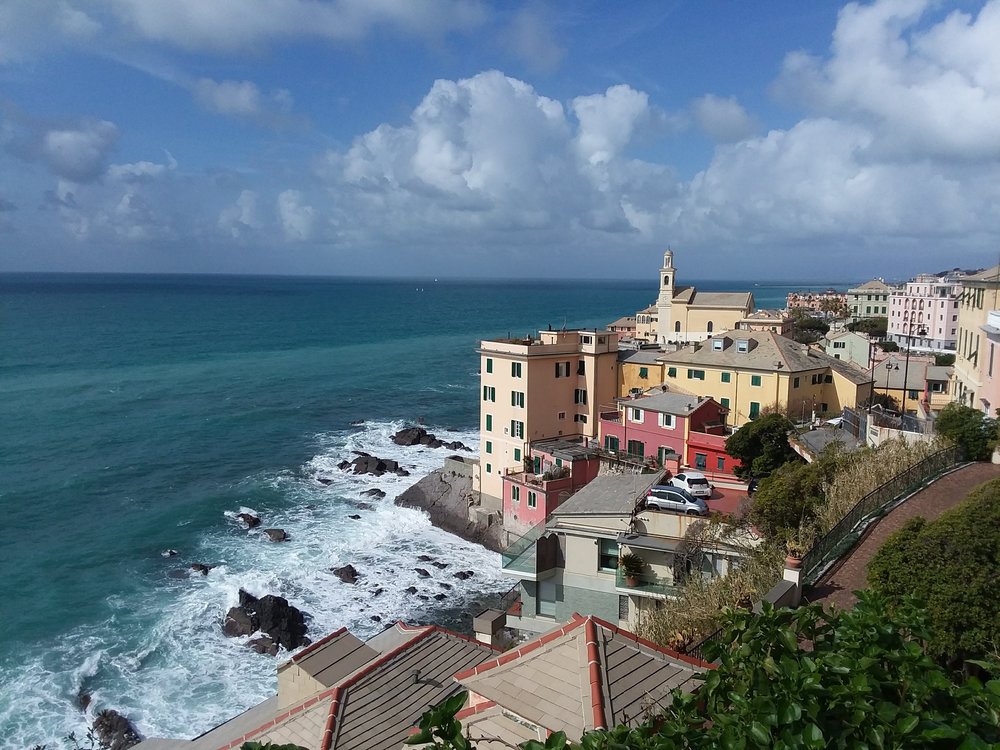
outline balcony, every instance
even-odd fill
[[[543,522],[533,527],[525,534],[514,541],[501,554],[501,573],[523,580],[537,581],[547,578],[554,574],[559,561],[559,552],[558,539],[553,535],[545,536],[547,525]]]
[[[681,587],[675,586],[669,579],[662,579],[650,574],[644,573],[637,577],[636,585],[632,586],[628,585],[621,570],[616,570],[616,589],[618,593],[658,599],[672,598],[680,595]]]
[[[522,485],[530,487],[536,487],[546,494],[572,488],[572,478],[567,471],[567,475],[553,479],[545,479],[545,474],[536,474],[532,472],[519,472],[507,474],[505,478]]]

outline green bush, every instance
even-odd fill
[[[781,413],[771,413],[760,416],[744,425],[726,440],[725,451],[731,456],[739,460],[740,464],[735,469],[736,475],[744,479],[751,477],[766,477],[789,461],[802,461],[790,446],[787,437],[788,433],[794,429],[794,425]]]
[[[888,539],[870,562],[868,577],[870,586],[897,606],[912,594],[928,604],[931,639],[927,648],[933,655],[953,664],[963,660],[983,658],[1000,648],[1000,480],[995,480],[978,487],[958,506],[931,522],[917,517]]]
[[[989,459],[997,438],[997,420],[987,416],[980,411],[968,406],[953,402],[943,408],[935,422],[935,428],[938,433],[960,447],[966,459],[976,461],[983,461]]]

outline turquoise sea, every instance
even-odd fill
[[[388,438],[398,427],[420,420],[439,436],[478,448],[478,339],[548,327],[602,325],[655,299],[655,277],[649,281],[503,282],[182,276],[38,275],[0,275],[0,510],[4,523],[0,552],[0,734],[6,747],[25,748],[81,731],[96,709],[121,709],[149,736],[193,737],[274,692],[275,661],[221,635],[220,622],[242,586],[257,594],[279,593],[312,615],[313,636],[344,625],[366,637],[394,619],[463,625],[464,612],[511,586],[497,571],[499,557],[433,528],[420,512],[394,508],[392,498],[436,466],[451,451],[395,447]],[[411,469],[412,477],[352,477],[335,469],[354,449],[397,459]],[[783,307],[787,290],[828,286],[713,281],[696,283],[701,289],[753,290],[759,307]],[[456,569],[475,569],[475,578],[421,581],[412,569],[419,554],[439,555]],[[291,542],[276,545],[244,530],[234,515],[249,509],[290,534]],[[340,583],[328,569],[350,561],[367,575],[357,587]],[[360,492],[375,486],[389,495],[359,512]],[[429,604],[404,592],[411,584],[448,597]],[[207,577],[185,573],[192,562],[215,565]],[[94,698],[86,713],[78,707],[81,692]],[[335,478],[327,487],[315,480],[318,474]]]

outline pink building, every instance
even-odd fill
[[[503,503],[504,525],[512,537],[521,535],[541,522],[564,501],[597,476],[600,464],[599,453],[582,442],[558,438],[538,441],[530,445],[529,454],[522,471],[511,470],[503,476]]]
[[[685,466],[712,473],[732,474],[736,461],[725,453],[724,445],[727,431],[725,422],[728,410],[712,399],[673,392],[664,392],[657,394],[630,399],[620,399],[615,407],[602,409],[600,423],[602,444],[606,450],[646,460],[655,465],[675,471]]]
[[[987,317],[987,322],[979,328],[986,336],[978,363],[981,386],[979,393],[980,403],[975,405],[983,410],[988,416],[994,416],[1000,408],[1000,310],[989,310]]]
[[[958,333],[959,296],[961,292],[961,276],[941,277],[929,274],[922,274],[890,294],[887,338],[903,348],[910,348],[915,351],[952,352],[956,349]]]

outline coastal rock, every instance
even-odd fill
[[[350,462],[343,460],[337,464],[338,468],[342,470],[346,470],[347,469],[351,466]]]
[[[268,595],[258,598],[241,589],[239,606],[230,609],[223,624],[224,634],[231,636],[247,635],[259,630],[285,649],[292,650],[308,642],[306,634],[305,614],[290,604],[282,596]]]
[[[448,567],[448,564],[437,561],[432,561],[430,564],[439,569],[444,569]]]
[[[77,704],[80,710],[85,712],[92,702],[92,695],[81,688],[77,696]]]
[[[466,580],[474,576],[474,571],[458,571],[453,574],[454,577],[461,580]]]
[[[382,620],[381,616],[377,615],[372,615],[370,618],[371,621],[376,622],[381,622]]]
[[[423,601],[429,601],[429,597],[427,595],[421,594],[417,594],[417,598],[422,600]]]
[[[437,593],[439,594],[435,594],[433,598],[438,601],[441,601],[447,598],[447,595],[443,593]]]
[[[142,737],[132,723],[123,715],[112,709],[106,709],[98,713],[92,725],[93,732],[103,747],[109,750],[126,750],[142,741]]]
[[[284,542],[289,540],[288,534],[282,529],[264,529],[263,531],[269,538],[273,542]]]
[[[259,626],[259,619],[253,614],[240,606],[230,608],[226,615],[223,625],[223,631],[226,636],[231,637],[236,637],[249,635],[257,630]]]
[[[434,436],[430,434],[423,428],[414,426],[401,429],[391,437],[392,441],[398,445],[405,446],[412,446],[420,444],[426,445],[434,440]]]
[[[371,488],[360,493],[363,496],[371,497],[377,499],[382,499],[386,497],[386,492],[378,488]]]
[[[422,554],[417,557],[417,561],[422,562],[430,562],[434,560],[433,556]]]
[[[418,589],[414,586],[411,586],[407,588],[406,587],[405,592],[412,595],[417,593]]]
[[[161,556],[165,558],[170,558],[178,555],[179,554],[178,550],[174,549],[167,549],[161,552]]]
[[[214,567],[204,564],[197,563],[190,566],[190,571],[193,573],[199,573],[207,576],[209,571]]]
[[[348,516],[349,519],[356,520],[360,520],[361,516],[357,514],[352,514]]]
[[[380,596],[383,592],[384,594],[384,589],[382,588],[378,588],[373,591],[372,596],[374,598]]]
[[[429,578],[431,574],[425,569],[421,568],[414,568],[414,571],[422,578]]]
[[[450,590],[453,588],[452,585],[444,582],[438,582],[438,585],[442,588],[446,590]]]
[[[359,510],[371,510],[372,506],[368,503],[360,502],[354,506]]]
[[[504,538],[504,531],[499,510],[491,512],[479,505],[479,494],[472,490],[471,477],[439,469],[432,472],[396,497],[394,503],[400,506],[417,508],[428,512],[432,523],[467,540],[478,543],[494,551],[501,551]]]
[[[355,474],[370,474],[376,476],[381,476],[387,473],[393,473],[399,476],[408,476],[409,472],[392,459],[385,459],[362,452],[357,452],[358,456],[352,462],[345,462],[344,470],[349,470]]]
[[[243,512],[237,515],[237,518],[244,522],[247,526],[248,529],[253,529],[261,525],[261,519],[253,514]]]
[[[351,584],[356,584],[359,574],[353,565],[349,564],[338,568],[331,568],[332,572],[344,583]]]
[[[265,654],[271,656],[276,656],[279,650],[279,646],[273,639],[268,636],[263,636],[249,640],[245,645],[260,654]]]
[[[358,426],[366,424],[364,419],[355,419],[357,420],[352,420],[349,424],[352,426]]]
[[[333,479],[328,477],[322,476],[317,476],[316,481],[325,486],[329,486],[333,481]]]

